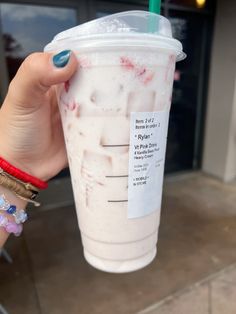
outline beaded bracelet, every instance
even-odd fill
[[[18,224],[14,222],[9,221],[7,217],[3,215],[0,214],[0,227],[3,227],[9,234],[13,233],[16,236],[20,236],[21,232],[22,232],[23,228],[22,224]]]
[[[28,218],[28,216],[26,212],[22,209],[18,210],[15,205],[11,205],[6,199],[4,195],[0,195],[0,210],[5,211],[6,213],[14,216],[15,222],[16,224],[20,224],[25,222]]]

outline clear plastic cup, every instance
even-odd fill
[[[79,61],[79,69],[70,81],[57,87],[57,92],[69,162],[76,208],[86,260],[95,267],[104,271],[117,273],[134,271],[148,265],[155,257],[161,206],[163,177],[169,113],[170,109],[175,62],[184,58],[181,43],[172,38],[171,27],[167,19],[159,15],[143,11],[129,11],[108,16],[92,21],[60,33],[45,47],[45,51],[58,52],[64,49],[73,49]]]

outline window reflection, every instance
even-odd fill
[[[54,35],[63,30],[72,27],[76,25],[76,10],[71,8],[63,8],[32,5],[23,5],[2,3],[0,6],[0,15],[5,52],[10,80],[12,79],[21,63],[28,54],[38,51],[42,51],[44,46],[50,41]]]

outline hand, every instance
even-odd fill
[[[67,165],[67,159],[61,123],[56,96],[55,85],[65,82],[73,75],[77,68],[77,63],[75,55],[69,51],[64,51],[54,57],[48,53],[35,53],[26,58],[19,69],[15,77],[10,84],[8,92],[0,112],[0,156],[7,160],[8,162],[26,172],[43,180],[47,180],[54,176]]]

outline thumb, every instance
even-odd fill
[[[60,84],[70,79],[77,69],[77,60],[74,54],[69,50],[65,50],[55,55],[48,53],[33,53],[26,58],[20,67],[16,75],[10,84],[7,97],[11,99],[12,102],[26,107],[32,107],[32,100],[35,105],[40,104],[43,98],[52,85]]]

